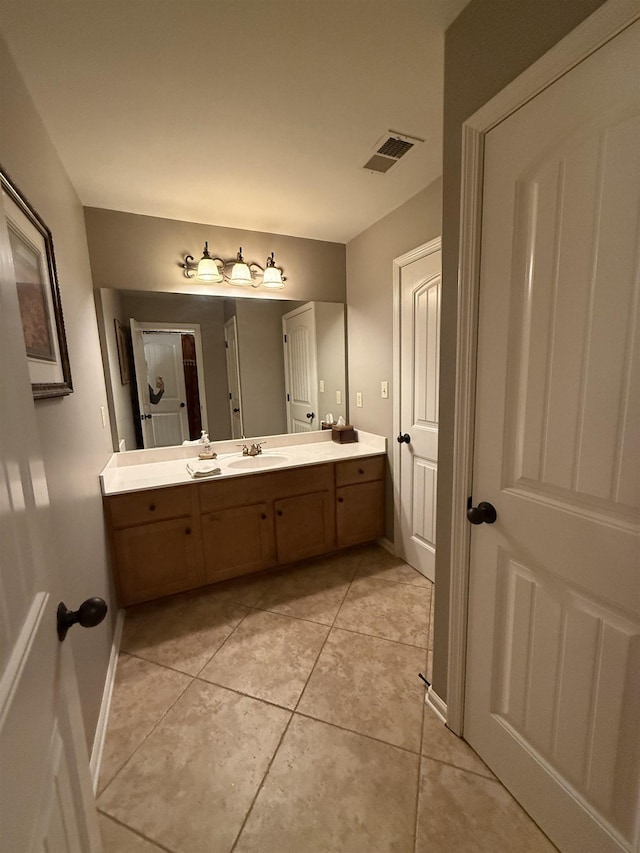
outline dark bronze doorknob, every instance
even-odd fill
[[[233,408],[233,413],[239,413],[240,409],[238,408]]]
[[[469,497],[467,509],[467,517],[470,523],[477,525],[484,523],[491,524],[495,522],[497,518],[497,513],[493,505],[487,502],[481,502],[475,507],[471,505],[471,499]]]
[[[397,437],[397,440],[399,444],[405,443],[409,444],[411,442],[411,438],[409,434],[404,434],[400,433]]]
[[[96,626],[102,622],[106,615],[108,608],[106,602],[101,598],[96,597],[85,600],[77,611],[70,611],[63,602],[59,603],[57,611],[57,631],[60,642],[64,640],[69,629],[73,625],[77,623],[84,627],[92,627]]]
[[[310,412],[306,414],[306,417],[311,420],[315,418],[315,414],[312,412]]]

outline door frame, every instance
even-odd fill
[[[400,347],[401,325],[400,321],[401,309],[401,270],[406,266],[428,255],[441,250],[442,240],[440,235],[393,260],[393,353],[392,376],[393,418],[393,433],[394,439],[401,432],[401,370]],[[394,511],[394,555],[403,557],[402,550],[400,513],[401,501],[401,445],[394,440],[392,458],[392,472]]]
[[[450,566],[450,591],[448,641],[447,726],[459,735],[463,735],[470,558],[470,528],[466,516],[466,501],[472,490],[479,284],[484,148],[485,136],[490,130],[593,53],[640,17],[637,0],[609,0],[468,119],[462,125],[462,148],[456,356]]]

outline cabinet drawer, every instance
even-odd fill
[[[164,489],[159,489],[113,496],[107,499],[110,514],[113,526],[117,528],[128,527],[155,521],[182,517],[190,515],[192,510],[192,486],[177,486]]]
[[[226,508],[246,505],[271,500],[275,497],[288,497],[325,489],[332,489],[332,465],[324,464],[239,477],[207,483],[199,484],[200,507],[202,512],[210,512]]]
[[[336,487],[350,485],[375,480],[381,480],[384,476],[385,456],[376,456],[350,460],[336,463]]]

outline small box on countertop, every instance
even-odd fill
[[[339,443],[349,443],[358,442],[357,433],[351,424],[339,425],[334,424],[331,428],[332,430],[332,441]]]

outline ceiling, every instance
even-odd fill
[[[345,243],[441,175],[442,141],[443,32],[469,0],[0,0],[0,28],[83,205],[164,217]],[[362,169],[389,129],[423,139],[384,175]]]

